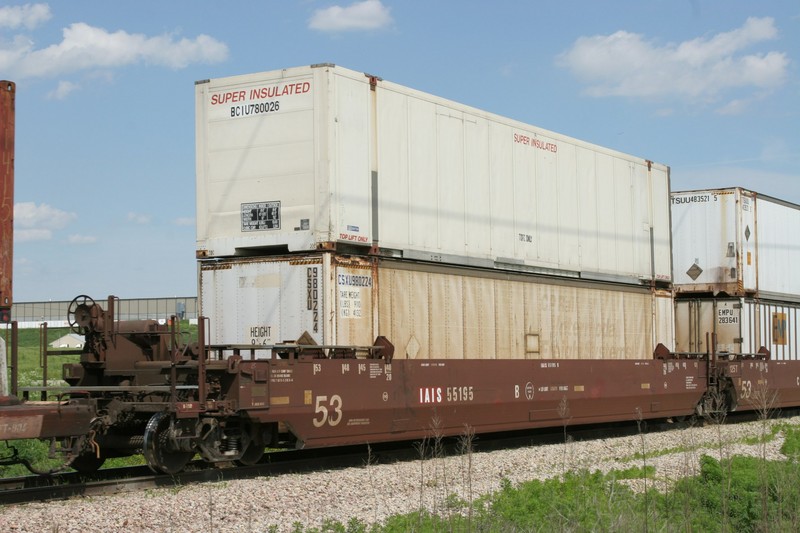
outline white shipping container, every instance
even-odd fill
[[[196,84],[197,194],[197,253],[199,258],[255,255],[323,249],[349,244],[379,247],[395,257],[636,283],[654,280],[670,283],[669,168],[340,67],[326,64],[203,81]]]
[[[800,320],[800,304],[793,302],[780,302],[738,297],[740,298],[692,298],[675,301],[676,352],[705,353],[712,340],[711,333],[716,334],[717,342],[716,351],[721,352],[756,354],[761,347],[768,348],[772,359],[783,360],[798,360],[798,320]]]
[[[800,277],[794,273],[794,266],[800,263],[800,206],[739,188],[674,192],[671,196],[672,209],[674,282],[678,293],[704,292],[734,296],[756,296],[782,301],[800,301]]]
[[[365,346],[371,345],[375,339],[373,321],[372,297],[373,277],[370,263],[359,259],[338,258],[329,253],[298,257],[257,258],[200,262],[200,313],[211,319],[210,341],[214,344],[237,344],[270,345],[282,342],[295,342],[305,331],[319,344],[335,344]]]
[[[378,335],[385,335],[395,346],[395,357],[420,359],[439,358],[473,359],[540,358],[631,359],[649,358],[658,342],[674,347],[673,305],[671,292],[593,282],[585,282],[451,266],[417,264],[399,260],[349,257],[321,252],[304,256],[240,258],[200,262],[200,312],[211,319],[210,341],[215,344],[269,344],[295,340],[307,331],[318,344],[370,346]]]

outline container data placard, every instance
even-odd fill
[[[241,229],[245,232],[249,231],[270,230],[280,229],[280,201],[248,203],[241,204],[241,212],[242,222]]]

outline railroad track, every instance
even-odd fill
[[[92,497],[158,488],[183,486],[200,483],[225,481],[362,466],[368,464],[415,460],[419,459],[422,448],[418,442],[382,443],[371,446],[363,445],[337,448],[281,451],[268,454],[264,462],[250,466],[237,466],[227,464],[212,466],[200,461],[188,465],[187,470],[175,475],[154,474],[145,466],[108,469],[102,469],[91,475],[74,472],[51,476],[28,476],[17,478],[0,479],[0,505],[20,504],[42,501],[62,500],[77,497]],[[471,442],[475,451],[491,451],[564,442],[564,427],[522,432],[482,435]],[[632,435],[639,432],[654,433],[685,427],[687,422],[664,421],[650,422],[644,427],[634,422],[575,427],[567,426],[566,433],[571,440],[586,441]],[[438,452],[448,455],[461,453],[463,442],[457,437],[449,437],[437,442],[430,441],[425,444],[426,457]],[[733,413],[726,418],[729,423],[749,422],[755,418],[752,413]],[[781,415],[794,416],[798,414],[796,409]]]
[[[235,466],[231,464],[221,464],[211,467],[200,461],[190,464],[185,471],[175,475],[155,474],[145,466],[110,469],[102,469],[91,475],[74,472],[51,476],[28,476],[0,480],[0,505],[28,503],[32,502],[104,495],[163,487],[183,486],[196,483],[211,482],[294,473],[308,472],[321,469],[340,468],[363,465],[370,453],[365,446],[350,448],[299,450],[277,452],[267,455],[265,462],[250,466]]]

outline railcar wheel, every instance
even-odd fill
[[[170,437],[171,425],[171,416],[165,412],[160,412],[152,416],[148,423],[144,433],[143,454],[149,467],[156,473],[175,474],[181,471],[193,456],[195,452],[187,451],[173,450]]]
[[[263,456],[265,448],[263,444],[255,440],[251,440],[248,446],[240,458],[234,462],[244,466],[250,466],[258,463]]]

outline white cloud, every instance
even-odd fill
[[[795,147],[784,138],[771,136],[764,138],[762,148],[760,152],[760,157],[762,161],[769,163],[781,163],[795,161],[800,161],[800,155]]]
[[[175,225],[182,226],[193,226],[195,223],[195,218],[193,217],[181,217],[174,220]]]
[[[748,18],[743,27],[707,38],[699,38],[676,44],[659,45],[640,34],[619,31],[613,34],[579,38],[572,47],[558,57],[557,64],[568,69],[579,79],[587,84],[586,93],[595,97],[620,96],[659,99],[683,98],[695,103],[717,102],[726,91],[737,89],[773,89],[783,84],[787,77],[789,59],[786,53],[775,51],[746,55],[741,52],[752,45],[778,37],[773,18]],[[719,111],[729,113],[741,110],[742,103],[732,102]]]
[[[14,207],[14,220],[15,228],[24,229],[61,229],[78,217],[76,213],[64,211],[46,204],[42,204],[38,205],[33,202],[17,202]]]
[[[66,98],[70,93],[79,88],[79,85],[68,81],[60,81],[57,86],[54,90],[48,93],[48,98],[54,100],[62,100]]]
[[[19,243],[52,239],[53,231],[61,229],[77,218],[77,214],[61,210],[46,204],[37,205],[33,202],[19,202],[14,205],[14,240]]]
[[[309,21],[309,28],[317,30],[333,32],[361,30],[373,30],[388,26],[392,21],[389,8],[383,5],[380,0],[365,0],[360,2],[356,2],[346,7],[335,5],[328,8],[316,10]]]
[[[94,243],[98,240],[95,236],[81,235],[77,234],[73,234],[68,237],[67,242],[70,244],[89,244]]]
[[[177,38],[170,34],[151,37],[141,34],[131,34],[121,30],[112,32],[79,22],[64,28],[62,42],[37,50],[32,40],[18,34],[10,43],[0,42],[0,69],[16,79],[59,76],[85,70],[113,68],[139,63],[162,66],[175,69],[182,68],[196,62],[217,62],[228,58],[228,49],[225,44],[207,35],[199,35],[195,39]]]
[[[26,4],[21,6],[14,6],[0,7],[0,28],[6,28],[15,29],[24,27],[30,30],[35,28],[50,19],[52,15],[48,4]]]
[[[733,99],[722,106],[715,111],[721,115],[737,115],[742,113],[748,105],[749,101],[745,99]]]
[[[52,231],[48,229],[14,229],[14,241],[17,243],[46,240],[50,240],[52,237]]]
[[[127,220],[132,222],[136,224],[140,224],[142,225],[150,223],[151,219],[152,219],[151,215],[133,212],[129,212],[127,216]]]
[[[514,75],[517,69],[516,65],[512,63],[507,63],[499,66],[499,72],[501,76],[506,77],[510,77]]]

